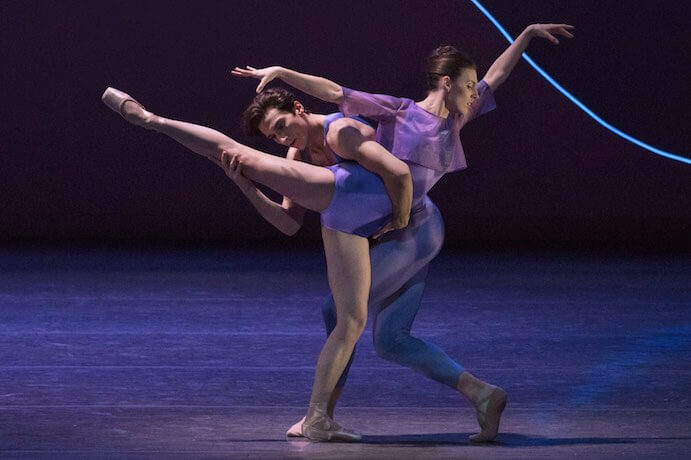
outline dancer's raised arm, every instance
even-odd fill
[[[574,26],[565,24],[532,24],[527,27],[516,39],[494,62],[490,67],[482,79],[495,91],[499,85],[505,81],[519,60],[522,54],[527,48],[532,38],[539,37],[547,39],[555,45],[559,45],[559,41],[554,35],[560,35],[569,38],[573,38],[573,35],[568,31],[574,29]]]
[[[270,81],[277,78],[282,80],[293,87],[309,95],[327,102],[337,103],[343,97],[343,88],[338,84],[325,78],[306,74],[282,67],[278,66],[273,66],[261,69],[257,69],[248,65],[245,69],[237,67],[231,72],[234,76],[255,78],[260,80],[255,92],[260,93]]]

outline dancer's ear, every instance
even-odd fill
[[[451,88],[452,82],[451,78],[447,75],[445,75],[440,79],[439,80],[438,85],[438,89],[444,89],[447,93]]]
[[[305,110],[304,106],[298,101],[294,101],[294,112],[296,116],[304,114]]]

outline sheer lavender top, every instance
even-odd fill
[[[494,97],[491,89],[485,81],[481,80],[477,85],[478,97],[466,115],[452,115],[444,119],[422,109],[411,99],[362,92],[343,87],[343,100],[339,105],[340,110],[345,116],[360,115],[374,119],[379,123],[376,132],[376,140],[398,158],[405,161],[418,164],[441,173],[465,169],[467,165],[459,134],[461,129],[471,120],[496,108]]]

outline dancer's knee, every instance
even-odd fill
[[[247,173],[251,174],[257,170],[259,158],[256,154],[245,146],[237,142],[230,140],[227,144],[226,142],[221,150],[221,160],[225,157],[229,159],[235,159],[239,165],[243,168],[243,173]]]
[[[336,327],[332,334],[337,334],[338,337],[347,342],[355,343],[363,333],[365,328],[367,319],[365,315],[349,315],[343,318],[338,317]]]
[[[235,141],[229,138],[218,144],[217,145],[217,149],[219,152],[219,154],[227,153],[231,155],[237,154],[239,150],[238,147],[239,144]]]
[[[229,156],[232,158],[241,158],[242,149],[239,147],[242,145],[236,142],[231,139],[228,139],[221,144],[217,144],[217,148],[220,152],[221,156]]]

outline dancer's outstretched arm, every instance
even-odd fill
[[[301,227],[304,219],[305,209],[287,197],[284,196],[281,204],[275,202],[268,197],[260,190],[256,186],[253,182],[245,177],[242,173],[242,167],[237,158],[233,158],[230,163],[230,167],[226,172],[252,204],[262,217],[279,230],[289,236],[294,235]],[[298,150],[291,148],[286,156],[287,159],[294,160]]]
[[[488,84],[493,91],[504,82],[511,72],[528,46],[532,38],[539,37],[550,40],[553,44],[558,45],[559,41],[554,35],[560,35],[569,38],[573,38],[573,35],[568,31],[574,29],[574,26],[565,24],[532,24],[527,27],[505,51],[496,59],[482,79]]]
[[[327,102],[338,103],[343,96],[343,91],[342,86],[332,81],[325,78],[302,73],[279,66],[273,66],[261,69],[257,69],[248,65],[245,69],[235,67],[231,73],[236,76],[255,78],[261,80],[256,89],[257,93],[261,92],[269,82],[274,79],[278,78],[295,88],[309,95]]]

